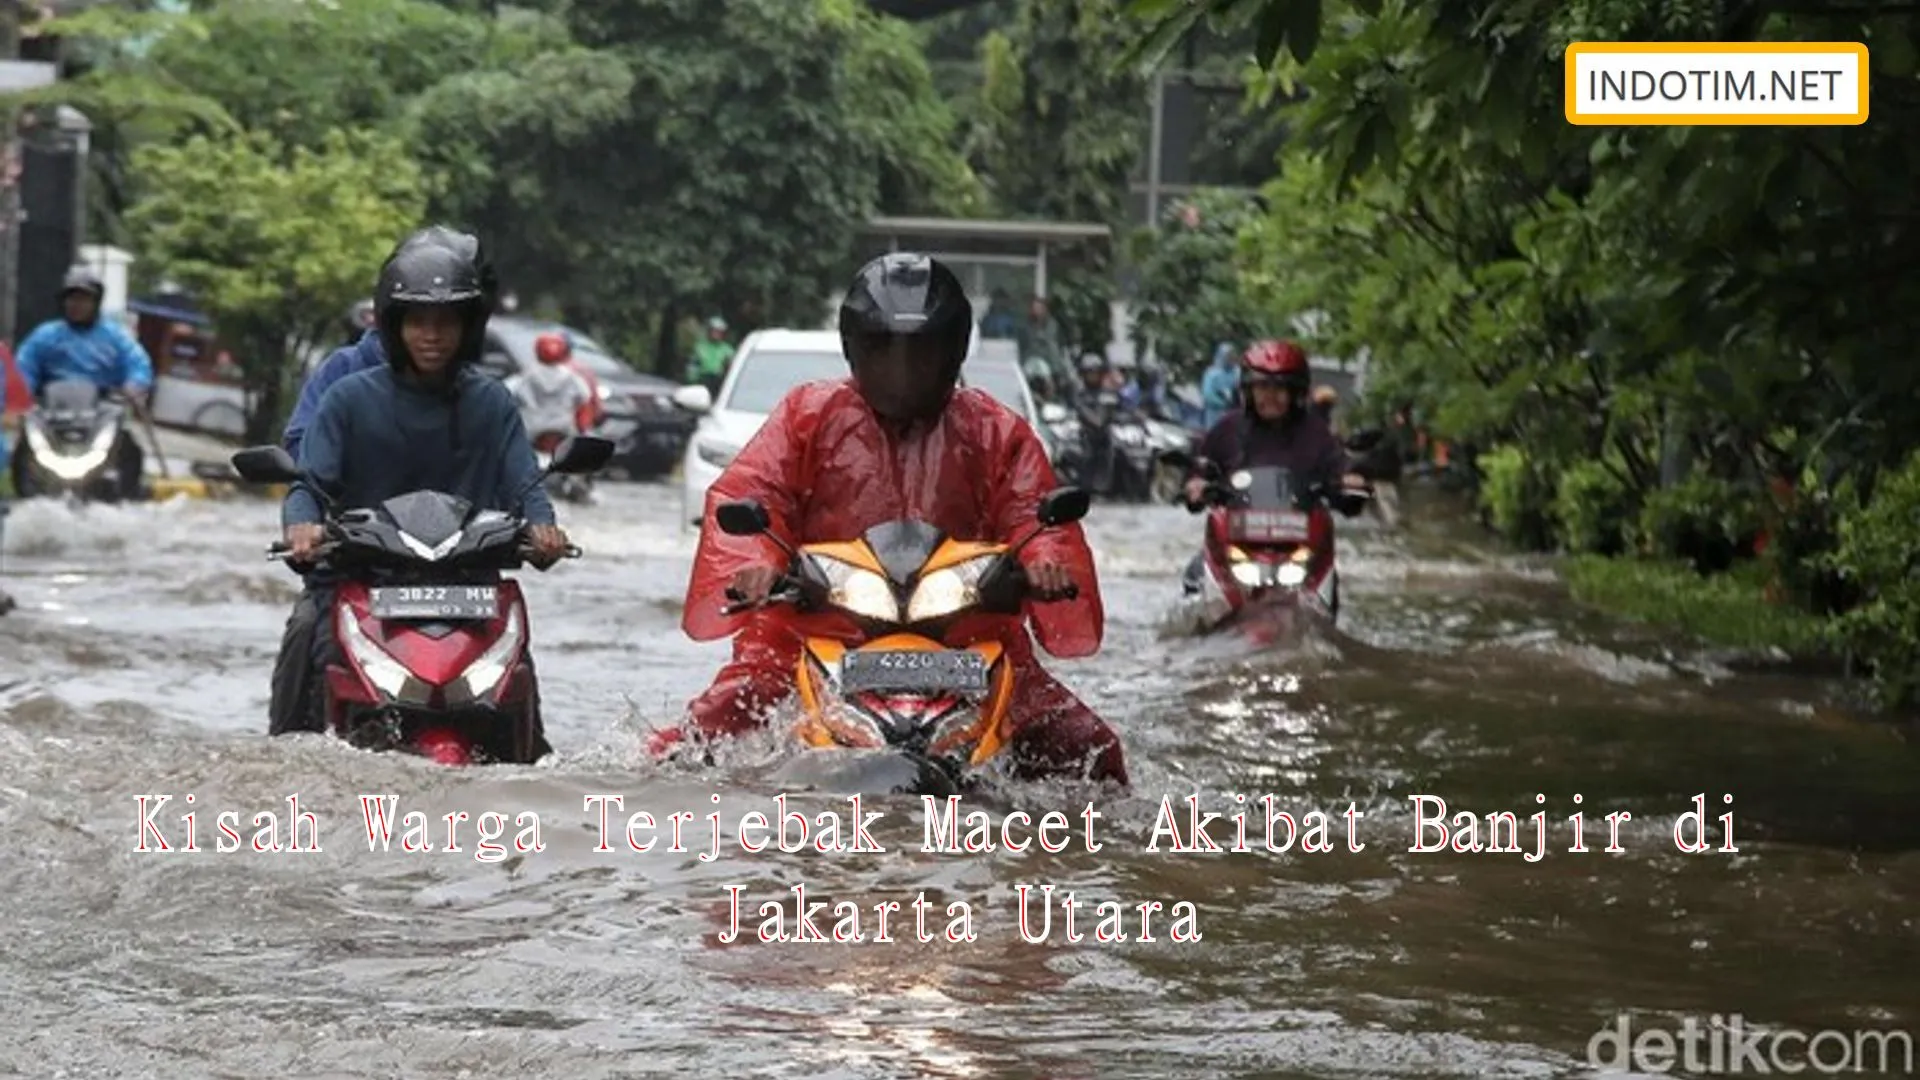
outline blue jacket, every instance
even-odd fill
[[[362,371],[385,366],[387,361],[379,335],[368,331],[353,344],[336,349],[309,375],[287,423],[283,438],[284,449],[298,460],[300,456],[302,439],[328,389],[347,376]]]
[[[153,385],[152,361],[144,349],[122,325],[103,317],[82,330],[60,318],[41,323],[20,345],[16,364],[29,390],[37,398],[47,383],[66,380],[85,380],[105,390],[129,387],[144,391]]]
[[[1234,365],[1217,362],[1204,373],[1202,384],[1202,394],[1205,413],[1203,422],[1210,429],[1233,407],[1238,388],[1239,374]]]
[[[397,495],[426,488],[465,498],[477,507],[517,513],[533,524],[555,524],[554,509],[538,477],[539,467],[513,398],[501,382],[467,367],[459,372],[452,394],[421,388],[384,366],[344,376],[325,392],[300,445],[299,465],[344,508],[369,508]],[[321,522],[322,503],[304,482],[293,485],[282,507],[283,525]]]

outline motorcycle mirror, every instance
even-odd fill
[[[1037,510],[1036,518],[1043,527],[1054,527],[1079,521],[1090,511],[1091,497],[1085,489],[1068,486],[1056,489],[1042,499]]]
[[[230,460],[235,472],[244,480],[256,484],[293,483],[301,480],[302,474],[293,457],[281,446],[270,445],[244,449],[233,454]]]
[[[764,506],[755,500],[739,500],[720,504],[715,511],[715,521],[725,534],[735,536],[748,536],[766,533],[771,529],[770,517]]]
[[[563,475],[589,475],[602,469],[612,457],[616,448],[615,443],[609,439],[588,435],[574,435],[563,440],[553,455],[547,471]]]

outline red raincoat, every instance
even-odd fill
[[[1058,484],[1041,442],[1026,422],[977,389],[958,389],[941,417],[905,429],[877,418],[849,379],[805,385],[789,393],[709,490],[705,509],[708,522],[722,501],[756,498],[768,509],[774,531],[793,545],[854,539],[875,525],[900,518],[924,521],[959,539],[1010,542],[1034,529],[1037,503]],[[1031,775],[1089,768],[1091,778],[1126,783],[1123,755],[1114,731],[1040,667],[1032,647],[1033,637],[1053,656],[1093,655],[1101,645],[1104,617],[1093,559],[1079,524],[1050,530],[1029,543],[1019,558],[1029,566],[1048,559],[1065,567],[1080,590],[1076,600],[1026,604],[1025,618],[983,618],[973,638],[1000,639],[1015,670],[1013,757],[1016,770]],[[802,615],[780,605],[733,616],[722,615],[726,590],[736,572],[752,566],[784,566],[785,555],[766,537],[732,537],[710,527],[702,530],[683,611],[683,629],[696,641],[734,636],[734,658],[690,707],[694,727],[709,735],[738,733],[763,722],[765,710],[791,695],[802,635],[845,636],[845,621],[827,614]]]

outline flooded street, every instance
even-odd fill
[[[677,624],[692,548],[672,487],[603,484],[600,506],[561,512],[586,557],[526,581],[553,756],[534,768],[453,770],[318,739],[266,739],[267,678],[296,580],[262,551],[277,531],[273,504],[189,502],[121,509],[15,505],[0,571],[21,608],[0,623],[0,901],[8,915],[0,966],[0,1072],[35,1077],[1100,1077],[1451,1077],[1584,1075],[1589,1038],[1629,1011],[1637,1029],[1740,1013],[1751,1026],[1920,1030],[1920,756],[1893,726],[1847,718],[1821,682],[1730,670],[1721,660],[1573,609],[1545,570],[1492,555],[1409,499],[1410,533],[1343,533],[1343,634],[1299,651],[1262,654],[1161,629],[1199,524],[1179,509],[1097,507],[1089,521],[1110,617],[1101,656],[1049,666],[1123,732],[1136,790],[1126,798],[1061,788],[1017,788],[1004,808],[1062,809],[1074,824],[1064,853],[923,854],[919,800],[885,801],[880,854],[745,854],[730,834],[743,812],[774,814],[770,746],[744,745],[713,769],[658,768],[639,749],[710,677],[728,646],[687,642]],[[360,795],[395,795],[400,811],[500,813],[539,815],[545,851],[482,862],[469,824],[457,854],[368,851]],[[900,900],[890,944],[758,944],[755,908],[802,882],[812,900],[871,904]],[[1547,855],[1536,864],[1517,854],[1410,853],[1416,794],[1443,797],[1449,813],[1512,810],[1531,852],[1535,811],[1546,811]],[[1146,852],[1161,799],[1198,793],[1211,812],[1247,796],[1249,854]],[[319,820],[320,854],[215,854],[214,813],[282,810],[294,793]],[[1122,901],[1132,935],[1139,901],[1192,902],[1202,941],[1173,943],[1170,910],[1152,917],[1153,942],[1095,943],[1093,902]],[[1048,882],[1079,897],[1081,943],[1022,941],[1015,887]],[[1295,815],[1331,813],[1331,853],[1264,853],[1264,794]],[[200,811],[200,853],[139,854],[137,795],[174,795],[157,819],[178,847],[181,813]],[[627,849],[621,820],[691,810],[687,854]],[[1739,853],[1680,854],[1673,828],[1703,793],[1710,841],[1730,808]],[[953,901],[972,904],[977,942],[940,941]],[[745,886],[742,941],[723,946],[729,885]],[[587,798],[622,795],[605,853]],[[713,810],[729,825],[718,860],[701,862]],[[1085,851],[1079,814],[1094,799],[1100,853]],[[917,940],[911,902],[925,892],[932,943]],[[1587,854],[1567,854],[1580,810]],[[1614,855],[1607,813],[1625,810]],[[1348,851],[1347,807],[1364,813]],[[846,804],[809,795],[808,814]]]

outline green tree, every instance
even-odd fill
[[[268,136],[194,137],[177,146],[148,145],[137,152],[135,166],[144,190],[127,223],[145,260],[195,294],[243,368],[248,396],[248,438],[270,442],[284,414],[290,383],[300,375],[301,362],[334,333],[341,311],[367,293],[378,265],[402,234],[417,223],[425,201],[418,171],[398,140],[366,133],[333,132],[317,148],[287,147]]]
[[[854,231],[888,200],[911,210],[962,207],[975,193],[972,177],[950,144],[951,117],[933,92],[930,74],[909,30],[848,0],[604,0],[566,9],[574,45],[531,60],[511,74],[498,71],[440,85],[420,101],[415,141],[434,171],[459,174],[437,205],[503,239],[503,264],[527,269],[543,291],[567,297],[566,309],[621,341],[657,327],[656,367],[677,376],[680,360],[671,333],[687,312],[723,311],[738,325],[820,321],[825,298],[845,272]]]
[[[1151,56],[1200,18],[1216,18],[1253,31],[1272,92],[1304,87],[1306,100],[1287,111],[1298,136],[1269,195],[1276,212],[1250,236],[1263,269],[1249,284],[1280,310],[1312,297],[1329,311],[1328,338],[1372,350],[1380,386],[1416,397],[1452,436],[1510,445],[1529,482],[1507,487],[1535,505],[1506,507],[1506,520],[1559,519],[1533,534],[1605,543],[1618,513],[1643,550],[1717,567],[1763,524],[1775,532],[1781,592],[1823,611],[1846,594],[1819,568],[1845,491],[1873,506],[1879,477],[1908,458],[1920,429],[1920,373],[1909,360],[1920,341],[1912,178],[1920,169],[1920,144],[1910,137],[1920,102],[1913,66],[1920,23],[1898,8],[1655,3],[1651,0],[1382,0],[1335,7],[1312,0],[1216,0],[1203,6],[1140,0],[1133,10],[1151,20],[1140,51]],[[1574,40],[1866,41],[1872,50],[1872,121],[1860,127],[1576,127],[1563,120],[1563,49]],[[1905,662],[1883,637],[1872,639],[1890,664]]]
[[[1246,342],[1260,335],[1266,320],[1259,304],[1243,290],[1238,251],[1240,233],[1260,217],[1259,207],[1242,192],[1206,192],[1169,207],[1159,228],[1140,230],[1134,237],[1132,261],[1139,279],[1133,303],[1135,346],[1143,353],[1150,347],[1160,362],[1178,377],[1196,377],[1210,362],[1213,347],[1218,341]]]

